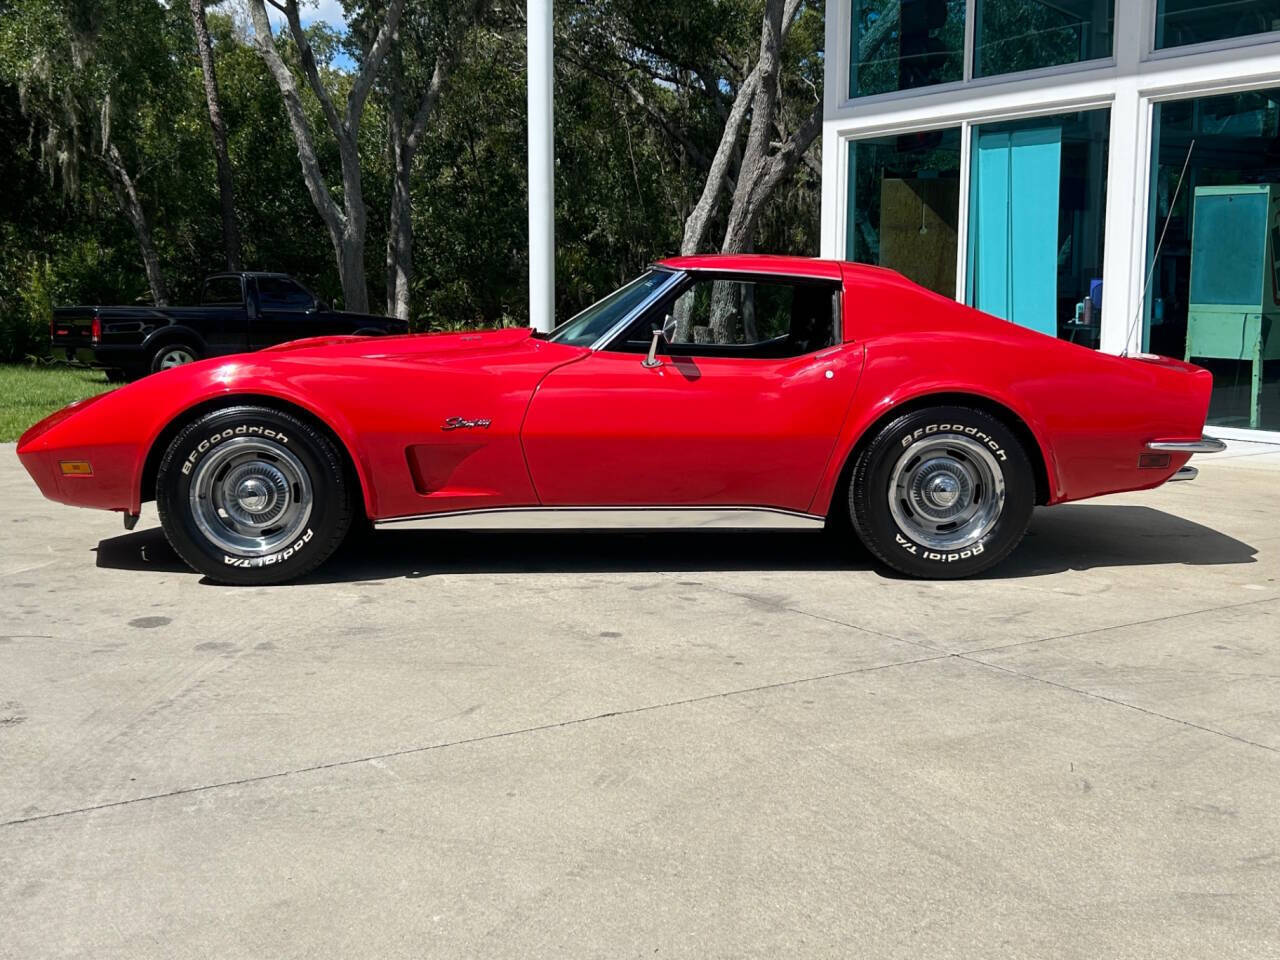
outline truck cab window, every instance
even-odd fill
[[[284,278],[268,277],[258,278],[259,307],[263,310],[275,310],[297,312],[307,311],[314,307],[315,301],[311,294],[295,282]]]
[[[240,306],[243,302],[241,280],[237,277],[212,277],[205,281],[200,304],[212,306]]]

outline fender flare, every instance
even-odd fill
[[[830,510],[837,487],[851,465],[856,454],[875,434],[880,426],[902,413],[928,406],[943,404],[962,405],[969,403],[1007,421],[1010,428],[1033,441],[1034,447],[1027,451],[1034,467],[1039,473],[1037,484],[1044,483],[1043,502],[1054,503],[1064,490],[1061,471],[1041,424],[1015,401],[989,389],[969,384],[941,385],[934,383],[926,385],[904,384],[902,389],[870,408],[860,409],[856,403],[847,416],[825,473],[807,512],[816,515],[826,515]]]
[[[149,358],[151,353],[159,347],[172,342],[186,342],[200,350],[202,357],[210,356],[209,348],[206,339],[190,327],[176,324],[167,324],[158,327],[145,336],[140,346],[141,351]]]
[[[374,487],[370,481],[368,469],[361,456],[354,431],[341,415],[327,415],[317,410],[315,405],[287,390],[264,388],[260,385],[250,392],[216,392],[200,397],[176,412],[145,442],[146,453],[138,462],[133,483],[135,514],[140,510],[144,486],[149,476],[153,477],[165,448],[182,427],[209,410],[236,404],[258,404],[277,407],[310,420],[331,435],[350,464],[357,479],[366,516],[373,516],[376,506]]]

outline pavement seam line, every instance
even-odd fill
[[[1280,597],[1269,597],[1260,599],[1130,622],[1094,628],[1073,633],[1026,639],[1006,644],[955,653],[960,656],[1000,651],[1025,645],[1074,638],[1112,630],[1138,626],[1208,613],[1212,613],[1280,601]],[[713,591],[774,609],[795,614],[918,647],[924,650],[938,651],[938,648],[917,640],[899,636],[783,604],[771,602],[752,595],[738,592],[712,584],[703,583],[699,585]],[[673,579],[675,574],[663,574]]]
[[[1167,615],[1148,619],[1098,627],[1072,633],[1030,639],[962,652],[965,657],[979,654],[1006,650],[1026,645],[1081,637],[1116,630],[1170,621],[1181,618],[1195,616],[1270,603],[1280,602],[1280,597],[1270,597],[1257,600],[1243,602]]]
[[[1044,684],[1089,698],[1129,709],[1190,728],[1275,753],[1280,753],[1278,748],[1220,730],[1166,714],[1113,697],[1072,686],[1068,684],[1016,670],[1006,666],[977,659],[968,654],[955,654],[955,658],[1035,682]]]
[[[1124,707],[1191,728],[1273,752],[1280,752],[1274,747],[1109,697],[977,659],[976,655],[1037,643],[1074,638],[1107,631],[1167,621],[1189,616],[1222,611],[1280,601],[1280,597],[1270,597],[1138,621],[1091,629],[1074,633],[1019,641],[1009,644],[921,659],[893,665],[902,665],[952,658],[999,670],[1018,677],[1042,683],[1092,698]],[[700,584],[708,589],[730,596],[777,609],[927,649],[935,649],[918,642],[795,608],[784,604],[772,603],[749,594],[743,594],[711,584]]]
[[[252,784],[298,775],[363,764],[534,733],[544,732],[616,717],[622,717],[704,702],[895,668],[948,659],[952,654],[942,653],[935,656],[876,665],[713,693],[549,723],[473,737],[318,764],[292,769],[180,789],[0,822],[0,829],[152,801],[205,792],[228,787]]]

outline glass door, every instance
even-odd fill
[[[972,306],[1037,331],[1096,349],[1101,325],[1102,265],[1109,111],[1101,110],[975,126],[972,137],[966,284],[966,300]]]

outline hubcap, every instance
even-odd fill
[[[179,347],[167,350],[160,356],[158,364],[160,369],[166,369],[188,363],[194,362],[195,357],[189,350]]]
[[[197,526],[210,541],[227,552],[256,556],[272,553],[292,543],[303,531],[311,513],[313,502],[312,488],[308,473],[299,460],[281,444],[256,438],[238,437],[223,442],[197,465],[190,487],[190,506]]]
[[[989,533],[1001,515],[1005,499],[1005,486],[1002,473],[992,454],[983,445],[968,437],[947,434],[930,437],[912,444],[899,458],[891,474],[888,497],[891,514],[900,528],[915,541],[936,550],[952,552],[970,547]]]

